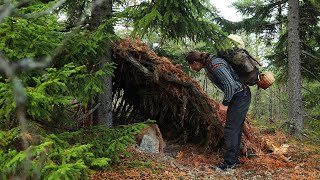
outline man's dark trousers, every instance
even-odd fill
[[[226,152],[224,156],[224,161],[228,164],[232,164],[237,163],[239,162],[238,158],[240,151],[240,146],[243,127],[246,115],[248,111],[250,104],[251,100],[251,96],[250,87],[245,87],[247,88],[243,91],[239,92],[234,95],[228,107],[227,114],[226,123],[224,131],[224,140],[225,144]]]

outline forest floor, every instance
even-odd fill
[[[223,157],[221,152],[205,153],[200,153],[198,148],[190,145],[167,144],[164,150],[164,156],[155,155],[145,154],[133,147],[128,149],[133,156],[127,158],[123,158],[120,164],[116,165],[109,169],[100,172],[96,172],[90,179],[140,179],[177,179],[181,180],[188,179],[320,179],[320,146],[313,145],[294,140],[292,137],[288,137],[283,133],[279,131],[273,133],[265,133],[260,135],[268,140],[274,151],[249,159],[244,156],[240,158],[241,164],[240,168],[223,171],[215,168],[216,165],[223,161]]]

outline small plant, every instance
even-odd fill
[[[30,142],[36,137],[39,138],[39,142],[31,145],[25,150],[19,146],[21,142],[22,137],[20,128],[15,128],[8,131],[0,131],[0,173],[2,179],[10,179],[13,177],[20,177],[34,179],[88,179],[90,170],[101,169],[105,168],[120,161],[120,155],[124,154],[126,156],[130,155],[126,148],[134,143],[134,135],[138,133],[142,128],[146,127],[146,123],[154,121],[147,121],[147,122],[117,127],[111,129],[103,127],[93,127],[90,129],[84,129],[74,132],[66,132],[58,135],[52,134],[44,134],[39,137],[32,134],[28,134]]]

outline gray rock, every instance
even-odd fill
[[[147,134],[145,134],[142,139],[141,142],[140,146],[138,146],[138,149],[146,153],[159,153],[159,140],[156,138]]]

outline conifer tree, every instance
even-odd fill
[[[222,32],[218,26],[208,20],[211,16],[215,16],[214,8],[210,7],[207,0],[194,0],[190,1],[180,0],[168,0],[142,1],[141,3],[127,9],[122,13],[119,11],[113,14],[112,13],[112,5],[114,5],[111,0],[97,0],[92,3],[91,17],[85,12],[88,7],[89,0],[79,0],[75,1],[67,0],[64,9],[66,10],[68,17],[68,22],[71,27],[77,24],[77,21],[81,20],[83,24],[89,23],[89,29],[92,31],[96,29],[103,21],[103,19],[109,19],[112,17],[125,18],[133,21],[134,27],[133,34],[142,37],[149,34],[147,32],[158,33],[162,39],[168,39],[177,41],[182,39],[186,41],[191,40],[199,41],[202,40],[220,49],[226,47],[225,41],[226,35]],[[111,77],[107,76],[105,79],[105,84],[106,92],[99,96],[100,107],[98,109],[98,117],[99,124],[107,124],[111,127],[112,115],[112,95],[111,89],[112,91]],[[105,54],[101,56],[100,62],[111,62],[111,54],[110,50],[106,49]],[[113,27],[107,27],[107,31],[113,32]],[[120,4],[124,2],[120,1],[116,2]],[[106,120],[111,122],[107,123]]]
[[[112,127],[113,122],[112,113],[112,76],[108,75],[106,75],[102,77],[102,78],[104,82],[104,92],[98,96],[98,104],[99,102],[100,106],[98,109],[98,114],[97,116],[98,124],[107,126],[108,127]],[[112,17],[112,0],[94,0],[92,6],[90,28],[90,30],[95,30],[102,24],[104,20],[111,19]],[[99,63],[97,63],[101,66],[100,69],[102,69],[104,65],[112,62],[112,55],[111,48],[109,47],[105,47],[104,53],[100,55]],[[113,27],[108,27],[111,32],[113,31]]]
[[[128,7],[122,15],[125,18],[131,19],[133,23],[133,35],[137,35],[143,37],[156,33],[164,40],[172,40],[176,41],[181,40],[185,42],[192,40],[198,42],[202,41],[208,43],[211,47],[220,49],[226,47],[226,35],[217,24],[212,21],[217,17],[216,9],[210,5],[208,0],[155,0],[151,1],[144,1],[136,6]]]
[[[303,126],[302,106],[301,87],[301,70],[300,47],[299,24],[299,0],[288,0],[289,7],[288,14],[288,71],[288,83],[289,105],[289,119],[295,126],[294,133],[300,138]]]
[[[276,72],[280,81],[285,81],[292,76],[292,70],[288,70],[291,66],[291,55],[289,55],[289,43],[288,11],[288,0],[267,0],[269,1],[253,0],[249,1],[245,0],[239,0],[234,5],[246,17],[243,21],[235,23],[226,21],[222,19],[219,21],[224,27],[230,31],[234,31],[239,28],[254,33],[259,33],[259,36],[264,39],[265,42],[273,47],[273,51],[265,58],[269,59],[270,65],[274,67],[274,72]],[[299,29],[300,47],[300,68],[294,68],[297,69],[301,69],[301,79],[303,78],[306,82],[319,83],[320,70],[317,65],[319,61],[320,33],[318,26],[320,21],[320,17],[319,0],[304,0],[298,2],[299,10]],[[302,114],[299,114],[298,121],[292,122],[295,126],[296,130],[301,133],[302,124],[301,119]],[[319,106],[311,99],[307,99],[309,103],[302,104],[306,107],[315,107]],[[308,94],[312,93],[314,95],[315,93],[305,88],[303,83],[302,88],[305,89],[304,97],[310,97]],[[289,97],[290,101],[297,98],[300,99],[299,93],[295,93],[296,97]],[[301,105],[295,104],[296,109],[290,109],[291,112],[297,111]],[[309,113],[316,114],[308,108],[306,109]],[[299,80],[300,86],[302,82]],[[296,54],[299,51],[295,50]]]
[[[266,1],[258,0],[238,0],[234,5],[239,12],[245,17],[243,21],[239,22],[231,22],[220,18],[218,21],[224,28],[223,30],[230,32],[234,32],[238,30],[243,29],[250,33],[258,33],[260,38],[263,38],[266,44],[274,47],[274,52],[265,57],[270,60],[271,65],[274,65],[278,71],[282,76],[286,76],[288,60],[288,20],[287,18],[288,14],[286,10],[288,7],[288,0],[270,0]],[[303,62],[302,71],[302,76],[310,80],[318,80],[320,73],[320,69],[316,68],[320,51],[317,47],[320,47],[320,32],[318,26],[320,19],[320,11],[317,4],[318,0],[302,0],[299,4],[300,17],[301,21],[299,26],[301,43],[301,61]],[[274,39],[279,39],[278,41],[274,41]]]

